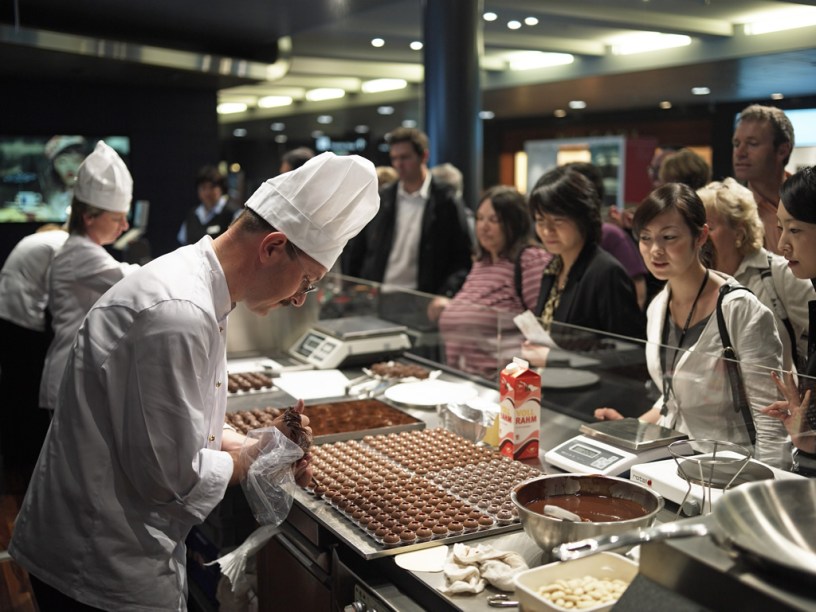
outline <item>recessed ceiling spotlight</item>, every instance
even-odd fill
[[[412,129],[417,127],[417,121],[412,119],[406,119],[401,122],[401,126],[404,128]]]
[[[231,173],[237,173],[241,171],[241,167],[240,163],[235,162],[231,164],[230,163],[229,170]]]
[[[311,132],[310,136],[312,139],[316,139],[322,137],[324,134],[324,132],[320,130],[315,130]]]
[[[563,109],[556,109],[553,113],[554,116],[558,118],[562,118],[566,116],[567,112]]]
[[[341,98],[345,96],[345,91],[340,88],[316,88],[306,92],[305,96],[308,101],[322,101]]]
[[[710,88],[703,86],[698,86],[700,87],[695,87],[691,88],[691,93],[694,95],[709,95],[711,92]]]
[[[784,98],[784,94],[778,92],[776,93],[772,93],[770,96],[771,99],[776,100],[780,100]]]
[[[365,81],[360,86],[363,93],[374,93],[398,90],[407,87],[407,81],[403,79],[393,78],[382,78]]]
[[[659,108],[666,110],[672,108],[672,104],[669,100],[664,100],[659,103]]]
[[[231,114],[243,112],[247,110],[247,104],[243,103],[237,103],[225,102],[217,105],[217,114]]]
[[[578,110],[585,109],[587,105],[586,101],[580,100],[573,100],[568,103],[568,105],[571,109]]]
[[[494,118],[495,118],[495,114],[493,111],[485,110],[484,110],[479,112],[479,117],[484,120],[490,120]]]
[[[332,123],[333,119],[334,118],[330,115],[319,115],[316,119],[317,122],[324,125]]]
[[[288,141],[288,137],[284,134],[279,134],[274,137],[274,141],[279,144],[283,144],[287,142]]]
[[[409,46],[411,50],[418,51],[422,49],[423,49],[424,44],[420,41],[412,41]]]
[[[515,30],[520,29],[522,26],[521,22],[517,20],[510,20],[512,21],[508,21],[507,26],[508,29]]]
[[[282,132],[285,128],[285,124],[282,122],[274,122],[270,124],[270,130],[275,131]]]
[[[538,24],[539,22],[538,18],[530,16],[531,17],[527,17],[524,19],[524,23],[528,26],[534,26]]]
[[[498,17],[497,13],[491,12],[485,12],[483,15],[483,19],[486,21],[490,22],[495,21]]]
[[[395,111],[394,107],[392,106],[379,106],[377,109],[377,113],[381,115],[392,115]]]
[[[354,129],[355,133],[360,134],[365,134],[369,132],[370,130],[369,126],[360,124],[362,125],[357,125]]]
[[[237,128],[233,130],[233,136],[234,136],[238,138],[242,138],[246,136],[248,131],[244,128]]]
[[[371,40],[371,45],[374,47],[378,48],[382,47],[386,44],[385,43],[384,39],[380,38],[375,38]]]
[[[266,96],[259,98],[257,104],[259,108],[271,108],[291,105],[294,99],[290,96]]]

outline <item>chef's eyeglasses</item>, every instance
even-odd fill
[[[319,288],[318,285],[319,281],[312,282],[308,277],[306,270],[299,257],[297,250],[293,250],[294,255],[300,266],[303,273],[303,280],[301,284],[301,287],[295,295],[303,295],[314,292]]]

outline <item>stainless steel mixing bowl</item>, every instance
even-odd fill
[[[545,562],[553,559],[552,550],[563,543],[604,535],[620,533],[651,525],[664,505],[663,497],[647,487],[621,478],[593,475],[555,474],[540,477],[520,483],[511,491],[511,498],[517,509],[525,532],[543,549]],[[527,509],[526,504],[553,496],[574,494],[578,492],[630,500],[643,506],[647,513],[643,516],[631,519],[606,522],[574,522],[551,517]]]

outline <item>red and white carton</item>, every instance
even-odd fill
[[[516,357],[500,373],[500,403],[499,448],[501,454],[513,459],[537,459],[539,454],[541,398],[541,379],[539,373],[529,367],[529,362]]]

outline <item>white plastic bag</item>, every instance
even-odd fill
[[[293,497],[296,486],[293,473],[293,464],[303,456],[303,451],[299,446],[290,440],[276,427],[250,430],[241,449],[239,460],[243,466],[249,464],[246,478],[240,482],[253,514],[260,525],[278,526],[285,520],[293,503]]]

